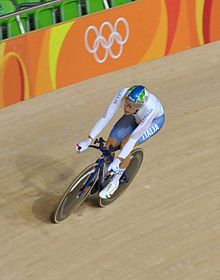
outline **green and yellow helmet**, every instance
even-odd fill
[[[126,93],[124,99],[125,97],[126,104],[127,102],[130,106],[135,108],[138,109],[148,100],[149,94],[148,90],[143,86],[141,85],[136,85],[131,87],[130,87]]]

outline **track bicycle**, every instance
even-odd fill
[[[84,169],[71,183],[57,205],[52,214],[51,217],[52,222],[57,223],[61,222],[75,212],[80,207],[87,197],[96,197],[98,207],[99,206],[104,207],[111,203],[115,200],[122,194],[132,181],[136,175],[141,166],[143,158],[143,150],[139,148],[135,148],[131,153],[131,160],[129,166],[128,166],[120,179],[119,186],[117,190],[114,193],[111,198],[105,199],[99,197],[98,195],[101,190],[107,186],[111,179],[113,175],[107,171],[109,164],[113,161],[115,152],[120,149],[117,147],[105,147],[105,141],[102,137],[95,140],[94,145],[90,145],[89,147],[99,150],[102,154],[96,161]]]

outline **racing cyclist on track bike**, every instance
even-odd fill
[[[142,144],[159,131],[163,127],[165,119],[163,107],[160,101],[142,85],[136,85],[128,88],[123,88],[119,90],[112,101],[109,105],[105,113],[92,129],[87,139],[81,142],[76,145],[76,151],[81,152],[85,151],[97,136],[106,126],[124,102],[124,114],[116,123],[110,133],[106,145],[108,148],[111,144],[114,148],[120,146],[120,152],[119,154],[108,167],[108,171],[115,173],[109,184],[98,194],[102,198],[110,198],[119,186],[119,181],[122,175],[129,164],[130,160],[130,153],[136,144]]]

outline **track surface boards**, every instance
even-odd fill
[[[0,262],[1,280],[83,280],[118,280],[220,280],[220,129],[220,42],[211,44],[115,72],[67,87],[52,94],[47,94],[0,110],[1,127],[0,142],[1,163],[0,168]],[[55,225],[50,223],[49,216],[68,184],[79,171],[97,158],[99,152],[91,151],[81,154],[75,154],[73,147],[78,140],[83,140],[92,126],[100,116],[118,88],[139,83],[144,84],[162,100],[166,113],[166,125],[160,133],[143,145],[145,156],[141,170],[131,186],[120,198],[107,208],[101,209],[87,202],[81,207],[77,213],[61,224]],[[106,136],[110,128],[110,124],[102,135]]]

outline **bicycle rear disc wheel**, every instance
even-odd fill
[[[92,173],[94,172],[97,166],[97,163],[93,163],[83,170],[72,182],[64,194],[61,199],[51,216],[51,218],[52,222],[57,223],[62,221],[68,217],[76,211],[82,204],[87,197],[91,188],[92,188],[97,179],[97,173],[95,176],[89,186],[81,193],[84,184]]]
[[[131,160],[129,165],[126,169],[125,173],[127,178],[128,178],[128,182],[125,182],[121,184],[112,196],[111,198],[107,199],[99,198],[99,205],[102,207],[104,207],[111,203],[119,197],[127,188],[133,180],[135,177],[141,166],[143,160],[143,156],[144,154],[142,149],[140,148],[136,148],[138,149],[134,149],[131,153]]]

